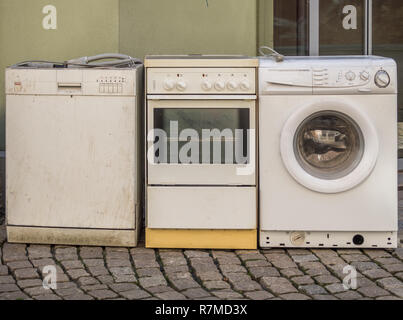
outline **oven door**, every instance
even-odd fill
[[[148,165],[148,185],[239,185],[254,186],[256,182],[256,163],[255,100],[184,100],[172,97],[168,100],[148,100],[148,127],[147,131],[148,149],[147,155]]]

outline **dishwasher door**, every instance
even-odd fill
[[[136,123],[135,118],[135,96],[130,97],[55,95],[7,95],[6,125],[7,173],[6,181],[7,187],[7,225],[76,228],[118,229],[135,229],[135,169],[136,165],[135,142]]]

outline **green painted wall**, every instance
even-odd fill
[[[4,79],[4,68],[15,63],[29,59],[50,59],[58,61],[63,61],[71,58],[105,52],[117,52],[119,48],[118,34],[119,30],[119,0],[0,0],[0,150],[4,150],[5,138],[5,129],[4,122],[5,116]],[[45,30],[42,26],[42,20],[46,15],[42,13],[42,8],[49,3],[57,8],[57,30]]]
[[[205,0],[120,0],[120,48],[122,52],[141,57],[147,54],[186,54],[190,53],[213,54],[241,54],[256,55],[257,27],[257,14],[256,0],[208,0],[208,8]]]
[[[62,61],[72,58],[106,52],[119,52],[142,58],[147,54],[182,54],[193,53],[216,54],[237,54],[256,55],[256,46],[263,44],[270,45],[272,41],[272,0],[208,0],[209,6],[206,6],[206,0],[0,0],[0,150],[4,150],[5,126],[4,70],[6,66],[28,59],[38,59]],[[51,4],[57,8],[57,30],[44,30],[41,23],[46,14],[42,14],[42,7]]]

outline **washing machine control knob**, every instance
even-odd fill
[[[176,84],[176,81],[174,79],[168,78],[166,79],[165,80],[163,86],[165,90],[169,91],[173,90]]]
[[[370,74],[366,71],[364,71],[360,73],[360,79],[363,81],[368,81],[370,77]]]
[[[249,90],[250,88],[250,83],[248,79],[245,79],[241,81],[240,84],[240,88],[245,91]]]
[[[230,91],[235,91],[238,87],[238,83],[234,80],[230,80],[229,82],[228,80],[227,87]]]
[[[214,86],[217,91],[223,91],[225,89],[225,85],[224,81],[220,80],[218,80],[216,81]]]
[[[182,80],[181,80],[177,82],[176,86],[177,90],[182,91],[186,90],[187,86],[186,82]]]
[[[203,81],[201,85],[201,86],[204,91],[208,91],[212,89],[212,83],[208,80],[203,80]]]
[[[354,79],[355,81],[356,75],[354,72],[350,71],[348,72],[347,72],[345,76],[348,81],[353,81]]]
[[[375,84],[380,88],[385,88],[389,86],[391,80],[389,74],[384,70],[380,70],[376,73],[375,78]]]

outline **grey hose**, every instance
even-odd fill
[[[261,46],[259,49],[259,53],[263,56],[275,58],[276,62],[283,62],[285,57],[270,47],[266,46]],[[271,53],[268,54],[264,51],[267,50]]]

